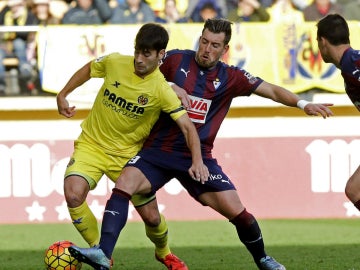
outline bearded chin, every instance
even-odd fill
[[[199,66],[203,67],[204,68],[208,68],[212,66],[212,63],[208,62],[209,61],[204,61],[200,60],[198,56],[196,56],[195,59]]]

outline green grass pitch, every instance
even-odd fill
[[[274,257],[285,265],[288,270],[360,270],[360,219],[337,219],[333,220],[325,219],[317,219],[315,220],[259,220],[268,254]],[[190,270],[257,270],[249,254],[239,241],[234,227],[228,221],[216,221],[178,222],[173,221],[168,222],[171,248],[173,252],[186,261]],[[49,245],[58,240],[69,240],[82,247],[86,247],[85,243],[71,224],[33,224],[29,225],[0,225],[0,270],[44,270],[43,255],[45,250]],[[113,269],[132,270],[160,270],[165,268],[154,259],[152,243],[145,236],[143,224],[139,222],[128,222],[120,237],[114,253],[115,264]],[[84,265],[82,270],[90,270],[90,266]]]

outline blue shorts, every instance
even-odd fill
[[[173,178],[179,179],[179,181],[192,197],[199,201],[198,196],[206,192],[216,192],[230,190],[237,190],[218,164],[216,159],[204,159],[204,163],[208,168],[210,175],[209,180],[204,184],[201,183],[192,179],[188,173],[188,170],[192,163],[191,157],[178,156],[173,153],[166,152],[159,150],[154,150],[146,149],[139,152],[134,158],[130,159],[126,166],[132,166],[141,170],[142,172],[150,182],[152,186],[152,192],[154,193]]]

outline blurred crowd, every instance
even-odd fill
[[[4,26],[28,26],[72,24],[76,25],[119,24],[140,24],[148,22],[169,23],[176,23],[203,22],[209,18],[219,17],[226,18],[234,22],[280,22],[286,20],[291,20],[297,23],[304,21],[316,21],[330,13],[338,13],[342,15],[348,20],[360,20],[360,0],[150,0],[146,1],[142,0],[0,0],[0,24]],[[36,67],[36,52],[35,31],[11,31],[6,28],[0,28],[5,30],[0,31],[0,95],[5,95],[11,78],[19,78],[19,83],[10,91],[16,94],[38,94],[39,82]]]

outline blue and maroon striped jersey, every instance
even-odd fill
[[[263,80],[237,67],[231,66],[219,61],[214,68],[208,69],[202,68],[195,62],[195,51],[189,50],[172,50],[167,52],[160,65],[160,69],[167,81],[174,83],[186,90],[191,99],[191,107],[188,111],[189,116],[197,128],[202,146],[202,152],[204,157],[212,157],[211,153],[214,141],[221,124],[227,113],[234,97],[251,95],[253,92]],[[149,137],[145,143],[143,148],[155,148],[170,152],[174,152],[181,155],[190,155],[184,136],[174,121],[163,113],[152,130]]]
[[[360,112],[360,51],[349,48],[344,53],[342,58],[340,62],[341,70],[342,77],[344,78],[345,88],[347,94],[352,102]]]

